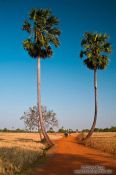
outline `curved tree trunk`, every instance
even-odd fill
[[[84,140],[85,140],[91,137],[94,131],[96,125],[97,117],[98,106],[97,101],[97,71],[98,70],[94,69],[94,88],[95,102],[95,107],[94,120],[91,128],[88,134],[87,135]]]
[[[40,130],[37,132],[39,132],[40,138],[40,142],[41,142],[43,138],[42,139],[42,134]]]
[[[38,132],[40,136],[40,141],[42,141],[43,137],[41,130],[40,122],[38,122]]]
[[[42,115],[41,106],[41,101],[40,86],[40,58],[38,58],[37,61],[37,104],[39,116],[39,120],[41,128],[41,130],[46,141],[49,147],[51,147],[53,144],[50,139],[46,132],[43,119]]]

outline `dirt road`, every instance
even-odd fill
[[[45,164],[41,165],[38,169],[36,173],[33,174],[36,175],[72,175],[76,174],[83,175],[83,174],[94,175],[96,170],[98,174],[109,174],[116,175],[116,159],[113,159],[111,155],[106,153],[101,152],[94,149],[88,148],[78,144],[77,143],[76,137],[70,136],[68,138],[64,138],[55,142],[55,146],[50,150],[48,158]],[[102,173],[98,172],[102,168]],[[90,171],[90,170],[94,169],[94,172]],[[85,171],[85,173],[83,172],[81,171]]]

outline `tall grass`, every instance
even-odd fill
[[[33,134],[27,133],[29,134],[9,133],[1,133],[0,136],[0,173],[2,173],[4,175],[21,175],[21,173],[27,169],[28,169],[28,167],[41,159],[43,155],[43,150],[45,147],[45,145],[44,145],[39,142],[39,138],[38,134]]]
[[[95,148],[102,151],[113,154],[114,156],[115,158],[116,156],[116,133],[94,133],[94,135],[90,138],[86,140],[83,140],[83,137],[84,139],[86,135],[87,134],[82,132],[78,137],[78,143],[80,143],[86,146],[93,148]]]
[[[42,151],[40,151],[28,150],[17,147],[8,148],[6,147],[1,147],[0,150],[0,173],[3,173],[5,175],[18,175],[31,165],[35,163],[34,162],[38,161],[41,157],[42,155]]]
[[[23,172],[30,167],[33,167],[36,163],[45,160],[46,146],[39,142],[40,141],[39,134],[37,133],[0,133],[0,175],[1,173],[4,175],[20,175],[24,174]],[[59,139],[63,136],[60,134],[50,134],[50,138],[54,140]],[[28,174],[27,172],[26,174]]]

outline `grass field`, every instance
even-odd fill
[[[82,143],[86,146],[87,146],[98,149],[99,150],[113,154],[113,155],[116,159],[116,132],[98,132],[97,134],[97,132],[93,134],[91,138],[84,142]],[[87,134],[85,133],[83,133],[82,132],[81,137],[83,137]]]
[[[24,175],[26,170],[31,166],[32,168],[36,163],[40,163],[46,158],[44,157],[43,156],[44,150],[46,146],[43,144],[39,142],[40,138],[38,133],[0,133],[0,172],[4,175]],[[116,157],[116,132],[111,132],[113,133],[107,132],[101,132],[97,133],[94,133],[92,137],[84,143],[84,145],[93,148],[107,152],[113,154],[113,157]],[[50,138],[54,140],[62,138],[62,134],[56,133],[58,134],[49,134]],[[70,135],[74,136],[78,135],[77,133],[76,134],[72,134]],[[86,135],[86,133],[82,134],[82,132],[80,135]]]
[[[42,161],[40,160],[43,159],[43,151],[45,147],[46,146],[39,142],[40,140],[39,134],[37,133],[0,133],[0,173],[1,173],[5,175],[16,175],[20,174],[24,171],[31,165],[32,165],[38,161]],[[55,140],[60,138],[63,136],[60,134],[50,134],[50,138],[53,140]]]

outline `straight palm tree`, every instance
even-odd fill
[[[86,32],[85,34],[84,32],[84,36],[82,40],[81,45],[83,48],[83,49],[80,53],[80,57],[83,58],[84,56],[84,64],[90,69],[94,71],[94,86],[95,104],[95,110],[93,123],[91,128],[89,132],[85,138],[86,139],[90,138],[94,131],[96,124],[98,109],[97,92],[97,70],[100,69],[102,70],[106,68],[109,63],[109,59],[108,54],[111,53],[112,50],[111,45],[108,41],[109,37],[107,34],[95,33]]]
[[[61,33],[57,26],[59,23],[59,19],[52,15],[52,14],[50,10],[48,9],[34,9],[30,12],[29,17],[29,19],[25,21],[24,20],[23,28],[29,35],[28,39],[24,40],[23,43],[24,49],[26,49],[31,57],[33,58],[37,58],[37,103],[39,115],[39,118],[42,132],[45,139],[49,146],[52,146],[53,144],[50,139],[45,129],[44,122],[42,116],[41,103],[40,84],[40,61],[41,57],[43,59],[51,57],[53,53],[51,46],[52,43],[55,47],[58,47],[60,45],[59,41],[59,37]]]

